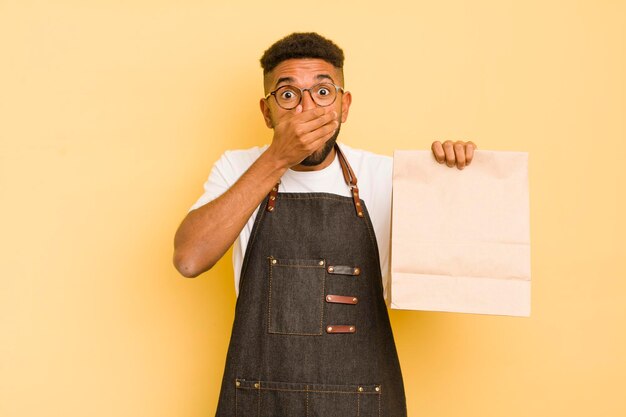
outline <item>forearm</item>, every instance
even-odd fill
[[[225,253],[237,237],[256,208],[287,169],[287,164],[274,156],[269,147],[249,168],[230,189],[216,199],[199,208],[188,213],[176,232],[175,240],[174,263],[178,271],[186,277],[194,277],[210,269]]]

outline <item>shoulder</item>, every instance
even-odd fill
[[[225,150],[216,163],[221,164],[225,164],[230,165],[234,167],[245,165],[250,165],[267,149],[268,145],[262,146],[255,146],[250,148],[244,149]]]
[[[390,156],[379,154],[365,150],[351,147],[342,143],[338,143],[341,149],[354,170],[356,175],[363,174],[367,175],[375,172],[379,175],[387,175],[391,176],[393,167],[393,158]]]
[[[268,144],[263,146],[257,146],[245,149],[226,150],[215,163],[214,169],[218,171],[222,175],[231,182],[236,181],[259,157],[267,148]]]

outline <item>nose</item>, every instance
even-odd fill
[[[302,94],[302,109],[305,110],[312,109],[318,106],[317,105],[314,101],[313,101],[311,93],[309,90],[305,90]]]

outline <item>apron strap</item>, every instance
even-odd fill
[[[359,192],[357,184],[357,179],[352,169],[345,156],[336,143],[335,144],[335,148],[340,164],[344,178],[351,191],[357,216],[363,218],[364,216],[362,206],[359,197]],[[280,179],[269,193],[266,207],[266,211],[270,212],[274,211],[276,199],[280,182]]]
[[[357,215],[362,218],[364,216],[362,207],[360,202],[359,195],[359,191],[357,185],[357,179],[352,169],[345,156],[336,143],[335,148],[342,170],[344,178],[351,191]]]

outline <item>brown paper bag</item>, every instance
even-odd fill
[[[439,311],[518,316],[530,316],[530,243],[527,165],[528,153],[517,152],[477,151],[470,166],[461,171],[437,163],[430,151],[396,151],[394,155],[391,264],[390,308],[399,309]]]

